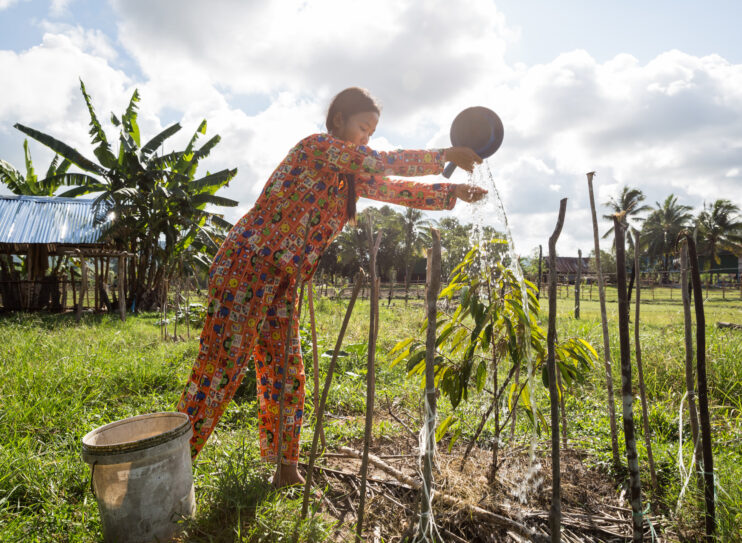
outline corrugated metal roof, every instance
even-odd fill
[[[10,196],[0,195],[0,243],[31,244],[89,244],[102,243],[101,238],[103,232],[110,222],[108,218],[103,223],[95,224],[95,214],[93,210],[93,199],[25,196]]]

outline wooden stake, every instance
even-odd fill
[[[695,242],[690,233],[684,232],[684,236],[687,241],[691,270],[696,318],[696,348],[699,418],[703,450],[703,464],[705,499],[706,509],[705,516],[706,540],[710,542],[714,540],[714,535],[716,527],[714,492],[714,472],[709,409],[708,403],[707,386],[705,343],[705,317],[703,305],[703,295]]]
[[[421,512],[417,535],[417,540],[426,541],[431,529],[430,515],[433,490],[432,485],[432,475],[435,445],[435,419],[437,406],[436,397],[436,389],[434,381],[436,345],[437,319],[437,303],[440,286],[441,264],[441,255],[440,234],[437,229],[431,228],[432,248],[428,251],[427,260],[426,294],[427,312],[427,324],[425,368],[425,383],[426,387],[424,396],[426,433],[425,454],[423,458],[423,485],[421,495]]]
[[[630,494],[632,510],[633,538],[634,543],[641,543],[643,539],[642,519],[643,515],[641,504],[641,485],[634,427],[630,345],[625,253],[625,226],[623,222],[623,214],[617,214],[613,216],[614,223],[617,273],[619,331],[622,387],[623,422],[627,460],[630,482]]]
[[[301,517],[306,518],[313,474],[313,470],[315,463],[318,443],[327,399],[331,385],[337,358],[341,348],[343,340],[352,312],[355,303],[365,278],[364,270],[360,269],[356,275],[348,306],[339,333],[328,369],[322,394],[316,414],[315,426],[307,471],[306,475]]]
[[[702,449],[699,442],[699,425],[696,404],[695,380],[693,364],[694,353],[693,348],[692,322],[690,302],[689,281],[688,273],[689,267],[688,249],[687,244],[683,243],[681,249],[681,291],[683,303],[684,319],[685,363],[685,377],[691,430],[694,446],[698,477],[699,489],[703,485],[702,472]]]
[[[318,355],[318,350],[315,315],[313,299],[313,285],[310,280],[308,287],[308,302],[310,317],[310,323],[312,338],[313,372],[313,385],[314,383],[313,398],[314,404],[316,409],[318,405],[319,397],[319,378]],[[320,425],[319,430],[323,450],[326,447],[326,441],[323,429]],[[316,418],[316,410],[315,412],[315,420]]]
[[[374,242],[371,215],[368,215],[368,237],[370,253],[369,273],[370,309],[367,366],[367,393],[363,456],[360,470],[361,482],[356,531],[356,540],[361,541],[364,517],[368,463],[368,456],[372,438],[373,413],[375,390],[375,354],[378,318],[378,285],[376,270],[376,258],[382,235],[380,230]]]
[[[650,470],[651,480],[653,492],[655,496],[659,496],[659,488],[653,455],[651,441],[651,433],[648,415],[648,410],[644,378],[643,373],[640,333],[640,315],[641,293],[640,281],[637,279],[635,287],[635,319],[634,324],[635,352],[640,390],[645,445],[647,449],[647,454]],[[640,238],[639,233],[635,230],[633,235],[634,243],[634,269],[639,270],[639,258]]]
[[[611,442],[614,467],[619,467],[620,463],[616,423],[612,371],[612,364],[606,311],[605,288],[603,276],[600,263],[600,251],[599,236],[592,181],[596,172],[588,172],[587,178],[593,226],[596,272],[598,280],[604,352],[604,363],[606,375],[606,380],[607,400],[610,420]]]
[[[558,543],[561,539],[561,508],[560,485],[560,460],[558,392],[557,388],[555,352],[557,300],[556,290],[557,286],[556,259],[556,244],[563,226],[566,209],[567,199],[565,198],[560,201],[560,205],[556,227],[552,235],[549,239],[549,321],[547,337],[547,366],[549,378],[549,390],[551,410],[552,481],[552,496],[549,520],[549,524],[551,532],[551,543]]]

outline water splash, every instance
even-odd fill
[[[503,260],[502,264],[512,271],[519,283],[522,299],[522,306],[527,318],[525,337],[529,339],[524,344],[527,363],[527,376],[530,405],[536,406],[534,379],[534,364],[530,341],[530,315],[527,290],[524,275],[517,255],[510,225],[500,192],[488,163],[484,161],[481,165],[477,166],[469,178],[469,183],[474,184],[489,191],[486,197],[473,205],[472,221],[473,227],[470,236],[471,245],[480,244],[487,240],[485,233],[485,225],[493,225],[493,218],[496,225],[502,225],[507,243],[507,261]],[[535,462],[535,455],[537,440],[537,428],[534,414],[529,451],[529,467],[520,486],[516,493],[520,500],[524,502],[534,485],[541,467],[540,463]],[[483,266],[487,265],[487,256],[484,251],[480,251]]]

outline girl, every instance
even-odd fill
[[[297,469],[304,400],[304,371],[300,348],[297,319],[288,319],[296,305],[296,281],[311,279],[322,253],[349,220],[354,221],[359,196],[426,210],[452,209],[457,198],[469,202],[480,200],[487,191],[474,186],[445,183],[429,184],[385,178],[385,173],[407,176],[440,174],[447,160],[470,172],[481,159],[470,149],[462,147],[439,150],[376,152],[366,146],[379,121],[380,107],[366,90],[353,87],[340,92],[331,103],[326,120],[327,134],[315,134],[300,141],[274,171],[252,209],[232,228],[210,267],[207,316],[200,340],[200,350],[177,408],[190,417],[193,428],[191,451],[193,458],[199,453],[232,398],[247,369],[248,360],[253,357],[257,374],[260,450],[262,459],[276,463],[279,424],[278,409],[282,388],[286,385],[281,462],[280,483],[295,484],[304,481]],[[287,376],[283,374],[288,329],[292,327]]]

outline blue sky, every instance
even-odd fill
[[[342,0],[269,2],[170,0],[52,0],[0,0],[0,68],[7,82],[0,89],[0,158],[21,167],[23,136],[11,127],[17,121],[51,133],[89,153],[86,112],[79,91],[79,77],[84,80],[101,118],[123,110],[135,87],[141,92],[140,122],[146,135],[177,121],[185,126],[178,142],[188,138],[203,117],[209,121],[209,134],[223,137],[206,168],[239,167],[239,175],[224,194],[242,203],[227,214],[234,221],[249,208],[272,169],[299,138],[322,129],[324,112],[331,95],[348,85],[366,86],[383,102],[384,110],[373,147],[447,147],[449,122],[463,107],[482,104],[498,111],[505,124],[505,143],[489,163],[505,202],[518,251],[525,254],[545,240],[553,228],[559,198],[569,197],[568,221],[559,243],[562,255],[592,248],[584,173],[595,169],[598,202],[604,202],[626,184],[643,189],[650,205],[671,193],[695,209],[720,196],[742,203],[742,49],[737,28],[742,9],[733,1],[596,2],[569,0],[558,2],[467,0],[454,4],[441,0],[379,0],[373,3]],[[45,148],[31,144],[38,171],[52,158]],[[451,213],[463,220],[470,219],[472,210],[461,203]],[[478,211],[498,227],[494,203],[490,213]],[[453,179],[467,181],[461,171]]]

